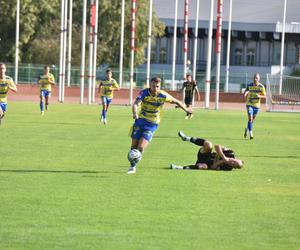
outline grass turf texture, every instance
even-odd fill
[[[300,114],[260,113],[254,126],[254,140],[243,140],[243,133],[247,120],[245,112],[196,110],[193,120],[184,120],[185,114],[179,109],[165,109],[162,122],[143,158],[135,175],[126,175],[129,165],[127,161],[130,139],[127,135],[132,121],[130,107],[112,106],[108,114],[108,125],[99,125],[100,106],[53,104],[44,116],[40,116],[38,104],[28,103],[10,103],[7,116],[0,129],[1,146],[0,157],[0,249],[7,249],[276,249],[299,249],[300,216],[299,212]],[[195,145],[181,141],[176,133],[181,129],[188,135],[201,136],[234,149],[239,157],[246,161],[245,169],[229,172],[201,171],[177,171],[168,169],[169,163],[190,164],[195,162],[197,149]]]

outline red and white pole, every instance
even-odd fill
[[[132,0],[132,9],[131,13],[132,15],[131,32],[131,63],[130,80],[130,105],[134,104],[133,103],[133,87],[134,81],[133,83],[134,73],[134,62],[135,44],[135,39],[136,21],[136,0]]]
[[[187,62],[188,44],[188,17],[189,11],[188,13],[189,4],[189,0],[185,0],[184,15],[184,46],[183,50],[184,54],[184,66],[183,75],[183,79],[186,79],[187,67]]]
[[[209,29],[207,41],[208,45],[207,46],[207,56],[206,71],[205,90],[205,108],[208,109],[209,107],[210,97],[210,93],[211,75],[211,63],[212,45],[212,40],[213,22],[213,16],[214,0],[211,0],[210,9],[210,10]]]
[[[222,18],[223,4],[223,0],[218,0],[217,13],[217,21],[216,40],[216,57],[217,61],[216,68],[216,82],[215,101],[215,109],[218,110],[219,108],[219,93],[220,79],[220,75],[221,57],[221,53],[222,37],[221,39],[222,31]]]

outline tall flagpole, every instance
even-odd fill
[[[83,8],[82,27],[82,34],[81,53],[81,62],[80,81],[80,104],[83,104],[84,98],[84,89],[85,71],[85,53],[86,35],[86,10],[87,0],[83,0]]]
[[[283,75],[283,71],[284,53],[285,35],[286,17],[286,8],[287,0],[284,0],[284,4],[283,21],[282,28],[281,45],[281,50],[280,67],[280,77],[279,90],[279,94],[283,93],[282,92]]]
[[[147,58],[147,79],[146,84],[147,82],[147,87],[149,87],[150,81],[150,69],[151,51],[151,45],[152,27],[152,10],[153,0],[149,0],[149,16],[148,33],[148,41]]]
[[[206,71],[205,90],[205,108],[208,109],[209,107],[210,92],[211,76],[211,65],[212,47],[212,40],[213,22],[213,16],[214,0],[211,0],[210,11],[209,29],[208,36],[208,41],[207,56]]]
[[[196,80],[196,73],[197,57],[198,40],[198,27],[199,11],[199,0],[197,0],[196,11],[196,17],[195,30],[194,47],[193,65],[193,71],[192,76],[193,74],[193,80]]]
[[[136,0],[132,0],[132,14],[131,33],[131,62],[130,79],[130,105],[134,104],[133,103],[133,87],[134,81],[133,83],[134,73],[134,63],[135,45],[135,40],[136,22]]]
[[[16,21],[16,39],[15,43],[16,48],[15,53],[15,80],[14,78],[16,85],[18,82],[18,72],[19,56],[19,30],[20,14],[20,0],[17,0],[17,4]]]
[[[215,110],[218,110],[219,108],[219,93],[220,79],[220,75],[221,57],[222,37],[222,18],[223,4],[223,0],[218,0],[217,13],[217,23],[216,42],[216,55],[217,59],[216,68],[216,81],[215,100]]]
[[[177,15],[178,9],[178,0],[175,0],[175,8],[174,23],[173,40],[173,51],[172,68],[172,89],[174,92],[175,88],[175,80],[176,62],[176,53],[177,35],[177,23],[178,13]]]
[[[93,20],[95,12],[95,9],[94,0],[90,0],[90,13],[89,32],[88,36],[89,40],[89,44],[88,61],[88,102],[86,103],[91,104],[92,100],[92,83],[93,65],[93,46],[94,38],[94,25]]]
[[[97,61],[97,44],[98,40],[97,36],[98,30],[98,16],[99,4],[99,0],[95,0],[95,17],[94,34],[94,45],[93,50],[94,48],[93,55],[93,65],[92,82],[92,102],[95,102],[96,88],[96,79],[97,73],[96,75]]]
[[[226,92],[228,92],[229,84],[229,74],[230,60],[230,56],[231,38],[231,32],[232,14],[232,0],[230,0],[229,5],[229,14],[228,29],[227,46],[226,66],[226,78],[224,90]]]
[[[59,72],[59,88],[58,101],[60,102],[62,101],[61,96],[62,91],[63,77],[63,60],[64,42],[64,16],[65,10],[64,12],[65,6],[65,0],[61,0],[61,19],[60,42],[60,55]]]
[[[183,79],[186,79],[187,67],[187,62],[188,44],[188,16],[189,0],[185,0],[184,11],[184,46],[183,50],[184,54],[184,64],[183,75]]]
[[[68,47],[67,64],[67,86],[70,87],[71,83],[71,62],[72,44],[72,22],[73,4],[73,0],[70,0],[69,9],[69,14],[68,37]]]
[[[123,60],[124,42],[124,31],[125,7],[125,0],[122,0],[121,15],[121,26],[120,43],[120,53],[119,70],[119,84],[121,88],[123,84]]]
[[[65,0],[64,13],[64,24],[63,41],[63,55],[62,60],[63,58],[62,69],[62,77],[61,94],[61,102],[64,102],[65,89],[66,71],[66,61],[67,37],[67,28],[68,10],[68,0]]]

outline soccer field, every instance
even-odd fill
[[[0,127],[1,146],[0,151],[0,249],[186,249],[300,249],[300,233],[300,114],[260,113],[254,124],[254,140],[244,140],[243,135],[247,120],[246,112],[197,110],[193,119],[185,120],[185,114],[179,109],[165,109],[161,124],[138,167],[136,175],[127,175],[128,164],[127,155],[131,141],[127,134],[132,123],[131,107],[113,106],[108,111],[108,125],[99,125],[100,107],[95,105],[53,104],[44,116],[40,116],[38,103],[20,102],[10,102],[4,123]],[[177,171],[168,169],[170,163],[191,164],[195,162],[198,149],[195,145],[181,141],[177,134],[178,130],[183,130],[186,134],[202,137],[233,148],[238,156],[246,162],[244,169],[227,172],[209,171]]]

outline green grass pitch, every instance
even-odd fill
[[[300,249],[300,233],[300,114],[294,114],[261,112],[254,125],[254,140],[243,140],[243,132],[247,121],[246,112],[230,111],[196,110],[193,120],[185,120],[183,111],[176,109],[164,109],[162,121],[140,164],[135,175],[126,175],[128,167],[127,154],[131,142],[128,133],[132,120],[130,107],[112,106],[108,114],[108,125],[99,125],[100,105],[53,104],[44,117],[40,116],[38,103],[20,102],[11,102],[4,122],[0,128],[0,249],[186,249]],[[187,134],[206,138],[234,149],[239,157],[246,161],[245,169],[228,172],[206,171],[174,171],[167,169],[170,163],[191,164],[196,160],[197,146],[181,141],[177,135],[178,130],[182,130]]]

